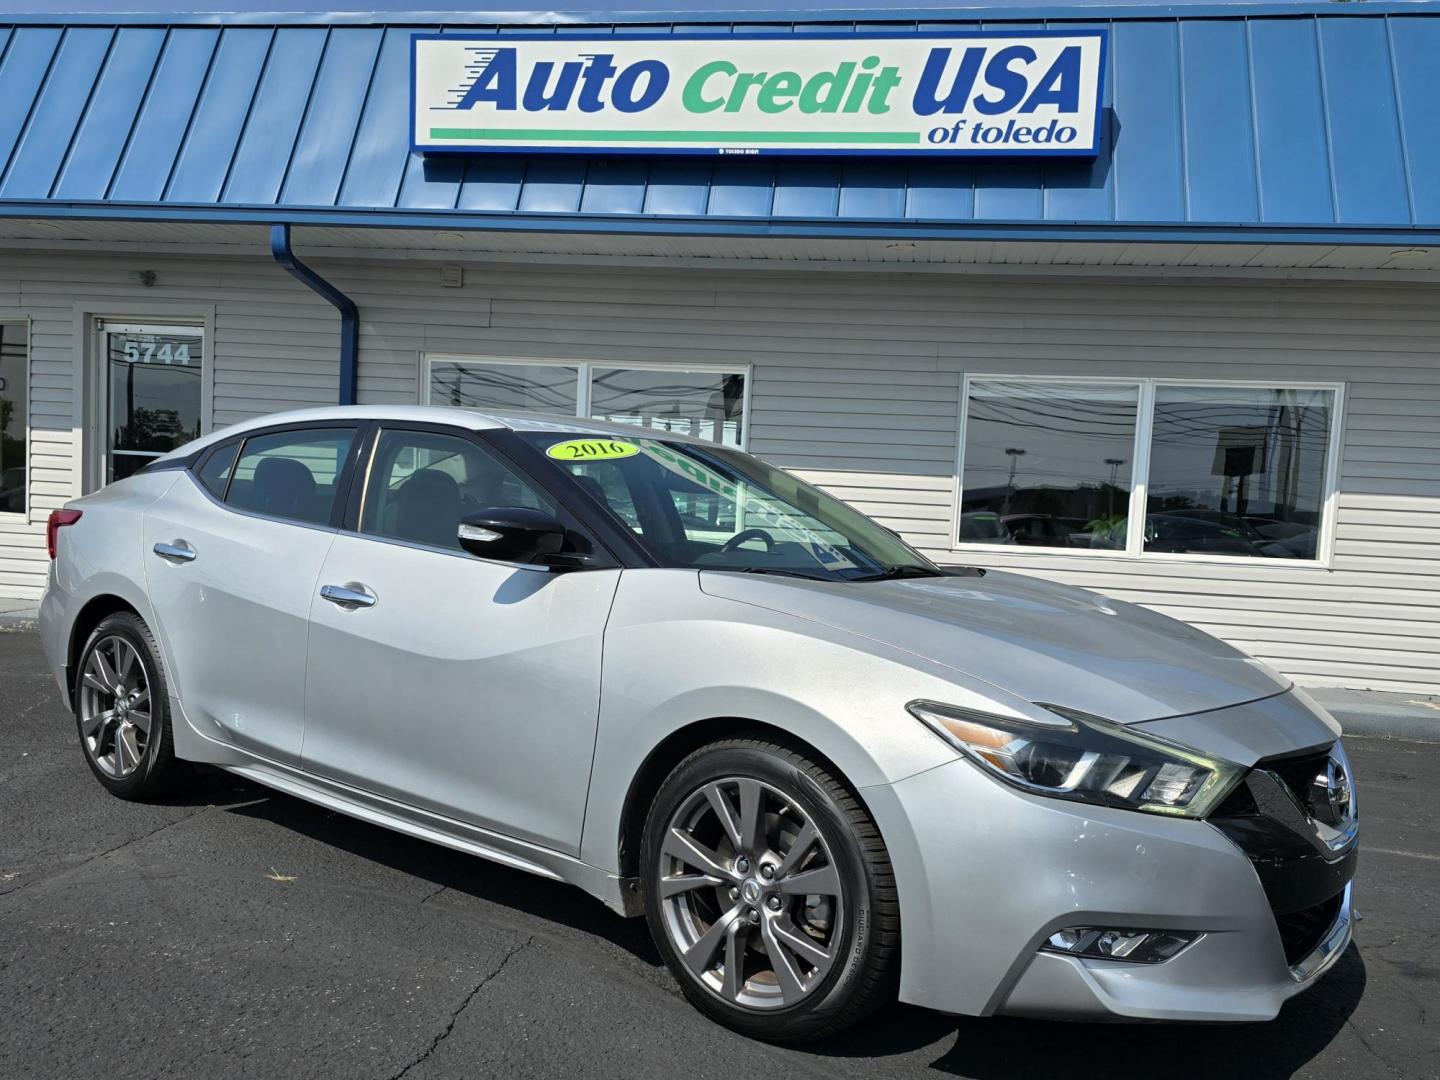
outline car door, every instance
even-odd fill
[[[307,771],[404,803],[568,853],[577,853],[598,716],[603,631],[620,575],[613,561],[596,549],[593,568],[556,572],[475,558],[461,550],[455,535],[462,515],[493,506],[537,506],[567,517],[551,497],[468,431],[382,425],[373,437],[346,524],[326,556],[311,619],[303,764]],[[578,543],[590,545],[571,518]]]
[[[172,689],[177,692],[189,721],[204,735],[283,763],[298,766],[304,718],[305,656],[310,606],[324,557],[335,539],[357,443],[356,425],[265,429],[215,447],[193,472],[185,472],[147,512],[143,524],[147,586]]]

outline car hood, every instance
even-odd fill
[[[1086,591],[1020,575],[1003,573],[865,582],[828,582],[776,576],[704,571],[699,584],[706,593],[811,620],[898,648],[991,684],[1031,702],[1058,704],[1124,723],[1135,723],[1211,710],[1261,699],[1285,691],[1290,682],[1259,662],[1191,626],[1143,608]]]

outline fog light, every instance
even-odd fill
[[[1108,959],[1133,963],[1159,964],[1169,960],[1201,937],[1200,933],[1081,926],[1064,928],[1051,935],[1041,950],[1094,959]]]

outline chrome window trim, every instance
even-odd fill
[[[339,535],[366,541],[454,558],[466,562],[476,562],[515,569],[549,573],[554,573],[554,567],[483,558],[464,551],[373,534],[364,533],[354,529],[341,528],[334,531]],[[567,568],[567,573],[588,570],[619,569],[611,566]]]
[[[206,499],[215,506],[231,514],[252,519],[331,533],[341,532],[337,527],[326,524],[318,525],[314,523],[298,521],[234,507],[217,499],[200,481],[191,468],[183,470],[193,487]]]
[[[273,427],[250,429],[231,438],[219,440],[203,448],[199,453],[183,470],[194,487],[212,504],[232,514],[249,518],[331,533],[341,532],[340,527],[329,523],[314,523],[273,515],[236,507],[223,500],[227,495],[245,446],[253,438],[296,431],[323,430],[348,430],[353,432],[352,443],[347,453],[353,453],[366,439],[368,421],[327,421],[329,420],[277,425]],[[200,480],[197,471],[208,459],[233,442],[238,444],[236,455],[221,498],[216,498]],[[331,510],[332,517],[337,506],[343,506],[348,499],[348,488],[343,494],[339,489],[339,482],[345,471],[343,464],[337,471],[337,488]]]

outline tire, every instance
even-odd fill
[[[154,638],[144,620],[130,612],[116,612],[104,618],[89,635],[77,663],[72,697],[79,741],[87,763],[100,783],[117,797],[140,801],[156,799],[170,792],[186,768],[175,756],[164,670]]]
[[[900,923],[893,869],[877,827],[849,787],[826,767],[796,751],[763,738],[732,738],[704,747],[682,760],[663,782],[650,809],[643,835],[641,877],[647,920],[656,945],[689,1001],[709,1017],[749,1037],[776,1043],[807,1043],[835,1035],[894,998],[898,982]]]

